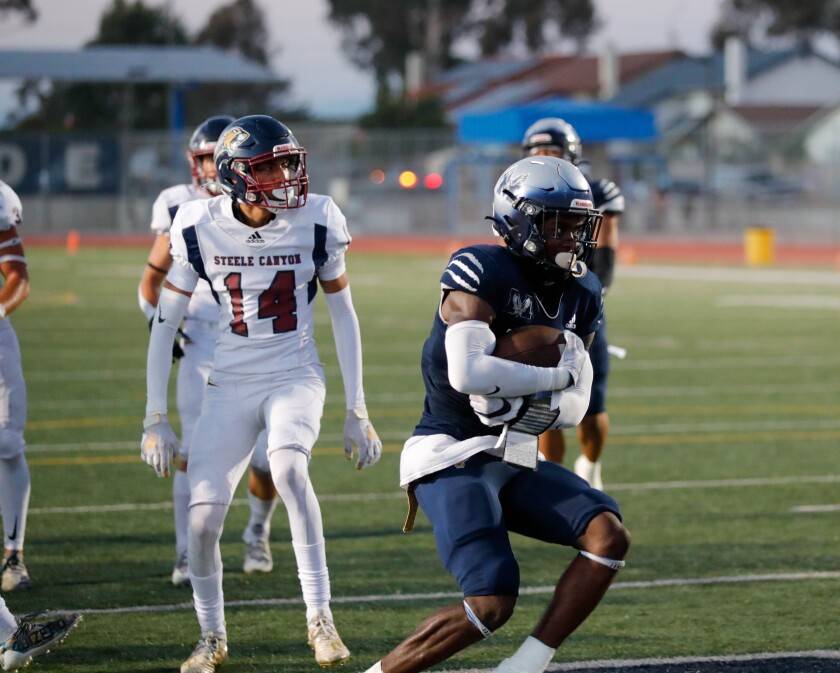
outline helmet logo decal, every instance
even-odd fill
[[[571,203],[571,207],[589,208],[590,209],[594,207],[592,201],[584,199],[579,199],[575,198]]]
[[[243,142],[249,138],[250,134],[239,126],[235,126],[227,131],[219,140],[219,144],[226,150],[230,152],[235,152]]]
[[[514,177],[512,177],[513,170],[510,170],[504,174],[504,182],[502,185],[502,191],[512,189],[520,185],[526,181],[530,174],[528,173],[520,173]]]

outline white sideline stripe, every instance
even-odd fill
[[[791,508],[791,512],[796,513],[830,513],[840,511],[840,504],[833,504],[829,505],[802,505]]]
[[[683,370],[721,368],[738,370],[742,369],[795,367],[799,370],[810,367],[823,369],[827,366],[840,364],[840,356],[771,356],[749,357],[735,355],[730,357],[686,359],[675,358],[661,359],[636,359],[622,361],[620,367],[624,370]],[[145,380],[145,370],[108,369],[92,370],[30,370],[25,378],[29,381],[42,383],[64,381],[116,381],[129,380],[140,381]],[[372,376],[417,376],[418,370],[416,364],[398,366],[388,365],[373,365],[365,366],[365,374]]]
[[[721,296],[716,299],[716,305],[720,307],[762,307],[792,309],[819,309],[840,310],[840,297],[817,295],[734,295],[732,296]]]
[[[650,266],[642,265],[636,266],[622,265],[616,273],[617,277],[652,279],[665,279],[682,281],[752,282],[762,284],[773,284],[824,285],[833,286],[840,285],[840,274],[829,271],[762,270],[676,266]]]
[[[797,431],[835,430],[840,429],[840,419],[814,419],[798,421],[709,422],[705,423],[652,423],[633,425],[622,425],[611,430],[611,434],[615,437],[649,436],[675,434],[690,434],[740,432]],[[54,453],[80,451],[132,450],[137,448],[138,442],[134,441],[110,442],[35,444],[27,446],[27,453]],[[379,437],[388,442],[404,442],[410,434],[410,430],[381,432]],[[340,445],[343,440],[343,435],[336,433],[322,433],[319,439],[322,446]]]
[[[783,652],[764,652],[742,655],[717,655],[701,657],[680,657],[625,660],[601,660],[586,662],[570,662],[551,665],[546,669],[549,673],[557,671],[572,671],[593,669],[626,668],[635,668],[649,666],[712,663],[726,663],[760,661],[772,661],[780,659],[802,658],[831,659],[840,659],[840,652],[828,650],[813,650],[809,651]],[[479,669],[472,669],[472,673],[479,673]],[[467,671],[460,671],[457,673],[470,673]],[[444,671],[440,673],[454,673]]]
[[[817,483],[840,483],[840,475],[819,475],[794,477],[729,479],[725,480],[676,481],[612,484],[607,487],[610,492],[619,491],[671,490],[710,488],[730,488],[772,486]],[[29,514],[68,514],[131,511],[148,511],[173,509],[172,501],[153,503],[127,503],[107,505],[90,505],[66,507],[51,507],[29,508]],[[318,497],[321,502],[368,502],[386,500],[402,500],[406,497],[402,490],[385,493],[336,494],[327,494]],[[245,497],[232,500],[232,506],[244,506],[249,504]]]
[[[726,576],[703,578],[678,578],[648,581],[626,582],[618,582],[611,585],[610,590],[635,589],[732,584],[763,582],[780,582],[840,579],[840,571],[827,571],[825,572],[766,574],[760,575]],[[332,597],[331,602],[335,604],[396,603],[415,601],[463,598],[461,592],[431,592],[429,593],[393,594],[375,594],[356,596]],[[146,612],[168,612],[192,609],[192,602],[163,605],[143,606],[128,606],[116,608],[82,609],[72,611],[93,615],[104,615]],[[276,599],[261,599],[225,601],[225,608],[243,607],[269,607],[296,606],[302,604],[302,598],[280,598]],[[556,588],[552,586],[521,587],[520,595],[535,595],[552,594]]]
[[[742,655],[717,655],[701,657],[680,657],[625,660],[601,660],[586,662],[569,662],[550,665],[546,670],[550,673],[557,671],[572,671],[596,669],[625,668],[636,668],[649,666],[698,664],[707,663],[726,663],[760,661],[773,661],[781,659],[802,659],[806,658],[825,659],[840,659],[840,652],[828,650],[813,650],[809,651],[783,652],[764,652]],[[480,669],[473,669],[469,671],[460,671],[457,673],[480,673]],[[455,673],[443,671],[440,673]]]
[[[720,384],[681,386],[643,387],[610,387],[609,397],[649,397],[702,396],[715,392],[719,395],[738,396],[749,393],[767,396],[782,392],[791,395],[799,393],[820,393],[840,390],[840,382],[790,385],[756,385],[744,384],[740,385]],[[39,410],[117,408],[136,409],[138,402],[134,400],[99,399],[78,400],[41,400],[36,404]],[[422,402],[425,394],[421,389],[416,391],[367,394],[366,399],[369,405],[393,406],[397,404]],[[331,395],[327,393],[328,403],[339,399],[339,395]]]

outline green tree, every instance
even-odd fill
[[[43,95],[33,83],[25,83],[19,95],[24,99],[34,95],[39,98],[40,112],[21,122],[21,128],[50,129],[112,130],[124,127],[143,129],[165,128],[167,124],[168,98],[166,86],[157,84],[138,84],[131,86],[100,84],[72,84],[56,83],[51,92]],[[85,46],[118,45],[185,45],[188,40],[186,31],[180,21],[168,12],[167,6],[157,7],[146,6],[142,1],[113,0],[100,19],[98,35]]]
[[[38,16],[38,12],[30,0],[0,0],[0,20],[5,20],[9,15],[22,14],[25,20],[29,22],[34,22]]]
[[[339,27],[342,35],[342,48],[352,63],[373,73],[377,87],[377,106],[371,118],[386,118],[389,111],[401,110],[404,123],[411,123],[411,110],[422,107],[405,98],[405,68],[409,54],[421,54],[427,81],[432,81],[438,73],[459,62],[453,50],[459,40],[476,40],[484,55],[496,54],[511,46],[523,34],[526,49],[536,53],[546,47],[552,31],[570,39],[580,48],[598,25],[592,0],[388,0],[329,0],[331,21]],[[422,117],[426,117],[434,104],[423,103]]]
[[[840,0],[726,0],[721,9],[721,16],[712,30],[711,41],[716,47],[720,47],[728,35],[738,35],[749,41],[754,41],[763,37],[791,37],[800,42],[810,42],[815,36],[829,34],[840,40]]]
[[[253,0],[236,0],[216,10],[192,41],[180,19],[169,12],[167,5],[151,6],[140,0],[113,0],[100,19],[98,34],[87,46],[104,45],[212,45],[263,64],[268,62],[266,21],[260,9]],[[18,127],[28,129],[46,129],[113,130],[121,128],[146,129],[162,129],[168,126],[169,93],[165,84],[135,84],[130,86],[103,84],[57,84],[45,95],[35,82],[24,84],[19,93],[23,103],[34,97],[39,101],[40,112],[23,121]],[[305,117],[305,111],[276,103],[289,88],[289,81],[282,81],[273,87],[256,87],[252,85],[211,85],[195,87],[187,94],[186,115],[188,126],[196,125],[209,116],[217,114],[243,115],[256,112],[280,115],[285,119]]]
[[[263,113],[270,114],[285,121],[307,117],[307,110],[285,103],[290,87],[289,80],[283,80],[271,87],[256,87],[252,85],[222,84],[199,86],[189,97],[186,117],[196,124],[211,114],[230,114],[238,117],[246,114]],[[234,0],[231,4],[223,6],[212,13],[207,22],[194,39],[194,44],[215,46],[261,64],[268,64],[270,55],[267,47],[270,43],[265,16],[254,0]]]

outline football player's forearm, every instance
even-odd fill
[[[5,317],[9,315],[19,307],[26,299],[29,295],[30,289],[28,274],[24,265],[23,269],[19,269],[12,271],[8,271],[4,274],[5,278],[5,284],[0,292],[0,317]]]
[[[580,372],[577,383],[563,390],[554,391],[551,401],[551,408],[559,410],[559,414],[551,426],[555,429],[576,427],[581,422],[589,406],[593,377],[593,371],[590,359],[587,354],[586,360]]]
[[[324,294],[329,311],[336,347],[337,355],[344,385],[347,409],[352,410],[365,406],[362,378],[362,351],[360,331],[358,318],[353,305],[349,285],[338,292]]]
[[[495,397],[516,397],[565,387],[569,381],[561,380],[563,373],[568,380],[569,374],[555,368],[537,367],[502,359],[491,355],[496,340],[488,325],[482,321],[472,320],[457,323],[447,329],[445,339],[450,385],[459,392],[466,394],[491,395]]]
[[[182,320],[189,301],[189,296],[164,288],[161,294],[156,313],[153,317],[147,359],[147,396],[146,415],[167,412],[167,400],[168,384],[172,363],[172,348],[177,330]]]

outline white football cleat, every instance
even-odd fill
[[[322,667],[328,667],[345,663],[350,657],[350,652],[342,641],[330,616],[323,612],[319,612],[308,621],[308,643],[314,651],[316,662]]]
[[[244,560],[243,569],[246,574],[261,573],[268,573],[272,571],[273,567],[273,560],[268,541],[266,540],[257,540],[255,541],[246,543],[246,547]]]
[[[228,649],[225,636],[209,634],[201,638],[190,656],[182,665],[180,669],[180,673],[214,673],[217,667],[222,665],[228,659]]]
[[[172,573],[171,580],[173,585],[178,586],[190,585],[190,580],[188,562],[187,551],[183,551],[177,558]]]
[[[41,623],[35,623],[31,621],[38,614],[25,617],[21,619],[15,632],[4,642],[0,643],[0,664],[4,671],[15,671],[26,666],[36,657],[62,642],[83,618],[79,613],[70,613],[59,617],[53,620]]]
[[[585,455],[581,454],[574,463],[574,472],[589,483],[594,488],[603,491],[603,484],[601,476],[601,464],[600,460],[593,462],[588,459]]]
[[[12,551],[9,555],[5,557],[0,574],[0,587],[5,592],[28,589],[32,587],[32,583],[27,570],[23,562],[23,558],[22,554],[16,551]]]

